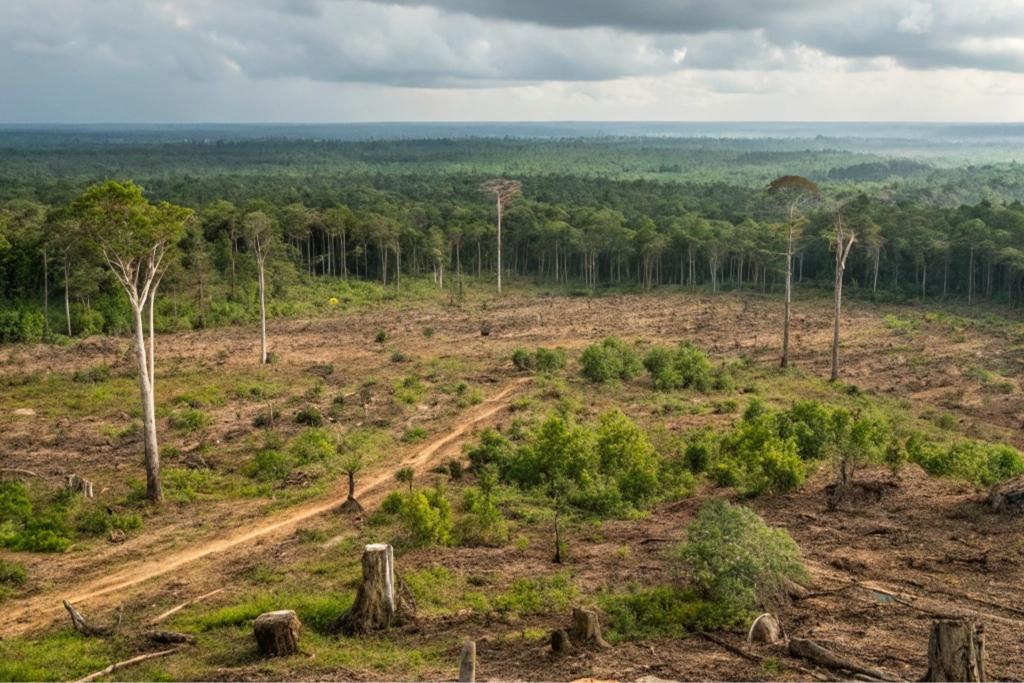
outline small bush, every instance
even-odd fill
[[[724,622],[745,620],[755,608],[772,609],[785,595],[784,585],[787,580],[799,583],[807,582],[807,573],[802,563],[799,548],[785,530],[770,527],[751,510],[720,499],[705,504],[687,529],[687,540],[677,553],[686,564],[699,595],[721,609],[720,617]]]
[[[314,427],[305,430],[293,439],[289,445],[289,453],[299,465],[328,460],[336,453],[337,446],[331,433],[326,430]]]
[[[427,434],[426,428],[418,427],[407,429],[402,435],[401,440],[405,443],[410,443],[410,444],[419,442],[425,439]]]
[[[1024,459],[1019,451],[1012,447],[1004,444],[989,444],[973,441],[960,441],[945,449],[930,443],[920,434],[915,432],[908,437],[905,447],[908,459],[918,464],[929,474],[957,478],[988,486],[1024,473]]]
[[[245,470],[247,475],[261,482],[267,482],[280,480],[286,477],[292,470],[293,462],[290,456],[277,450],[271,449],[265,449],[257,452]]]
[[[100,383],[109,380],[112,375],[110,367],[105,364],[100,364],[90,368],[77,371],[72,375],[72,380],[77,383]]]
[[[388,338],[388,334],[385,330],[381,329],[376,333],[375,338],[375,342],[379,344],[384,344]]]
[[[565,367],[566,355],[563,349],[549,349],[540,346],[533,352],[523,348],[516,348],[512,354],[512,361],[517,370],[548,374],[556,372]]]
[[[452,543],[453,523],[449,504],[441,489],[433,489],[426,491],[417,491],[407,494],[399,512],[402,523],[411,543],[417,546],[439,545],[446,546]]]
[[[703,392],[711,388],[713,383],[712,366],[706,354],[690,342],[682,342],[674,349],[654,347],[646,355],[643,362],[644,366],[650,374],[655,388],[662,390],[671,390],[685,388],[692,388]]]
[[[296,423],[303,424],[312,427],[319,427],[323,425],[324,421],[322,413],[314,406],[310,405],[306,405],[297,412],[294,418]]]
[[[27,579],[27,573],[23,565],[19,563],[4,560],[0,560],[0,585],[13,586],[19,586],[24,584]]]
[[[605,634],[610,642],[641,641],[656,638],[677,638],[685,636],[688,631],[710,630],[730,625],[731,616],[713,604],[701,598],[693,590],[683,590],[669,585],[645,589],[632,588],[625,593],[600,595],[598,599],[599,605],[608,616],[608,627]]]
[[[190,434],[204,428],[212,423],[212,418],[207,414],[201,410],[193,408],[186,408],[173,413],[168,420],[172,428],[184,434]]]
[[[638,375],[642,367],[634,351],[621,340],[613,337],[608,337],[599,344],[588,346],[580,356],[581,372],[584,377],[592,382],[603,383],[618,379],[623,381],[632,379]]]

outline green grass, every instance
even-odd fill
[[[211,470],[197,470],[181,468],[166,468],[161,471],[165,497],[171,501],[185,503],[201,500],[224,500],[244,498],[254,498],[270,495],[270,484],[256,482],[244,477],[216,472]]]
[[[105,667],[120,658],[120,648],[106,639],[84,638],[69,627],[43,636],[35,636],[30,639],[21,637],[0,640],[0,681],[55,681],[76,679]]]

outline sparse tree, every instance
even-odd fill
[[[516,197],[522,194],[521,181],[501,178],[487,181],[481,185],[481,190],[486,193],[493,194],[495,198],[497,211],[497,239],[496,254],[497,276],[497,290],[501,295],[502,287],[501,235],[503,208]]]
[[[244,225],[249,245],[253,252],[257,266],[260,310],[260,328],[261,334],[260,363],[265,365],[268,361],[268,349],[266,325],[266,262],[273,243],[273,224],[270,218],[262,212],[252,212],[245,216]]]
[[[404,467],[395,472],[395,479],[400,483],[407,484],[410,494],[412,491],[415,474],[414,470],[410,467]]]
[[[354,507],[359,510],[362,510],[362,506],[357,501],[355,495],[355,477],[365,466],[365,461],[362,454],[357,451],[348,449],[344,444],[338,445],[338,450],[343,456],[341,464],[341,470],[346,474],[348,483],[348,491],[346,500],[344,504],[345,509]]]
[[[856,235],[852,228],[846,224],[843,218],[841,207],[836,207],[830,238],[835,257],[834,301],[835,299],[834,324],[832,346],[831,381],[837,381],[839,376],[839,351],[843,279],[848,256],[856,239]]]
[[[74,203],[73,211],[98,247],[108,265],[127,294],[133,315],[134,341],[138,364],[143,418],[145,459],[147,474],[147,497],[154,503],[162,500],[159,453],[157,438],[154,387],[154,371],[153,310],[157,290],[167,265],[167,256],[183,233],[186,223],[192,215],[190,210],[165,203],[153,205],[143,196],[142,188],[131,182],[108,181],[91,187]],[[143,316],[148,307],[150,328],[150,342],[148,352],[145,343]]]
[[[785,285],[782,356],[780,365],[784,368],[788,368],[792,290],[793,258],[802,234],[802,229],[806,221],[802,211],[819,195],[819,188],[815,183],[801,176],[787,175],[773,180],[768,186],[768,194],[784,207],[786,220]]]

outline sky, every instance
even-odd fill
[[[1024,121],[1024,0],[0,0],[0,123],[106,123],[635,120],[648,121]]]

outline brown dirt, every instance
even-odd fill
[[[935,614],[966,613],[985,622],[992,677],[1024,679],[1024,649],[1018,636],[1024,623],[1024,518],[989,514],[975,489],[928,477],[912,467],[878,500],[855,500],[834,513],[825,510],[824,471],[796,494],[758,501],[754,505],[770,523],[787,528],[801,546],[813,571],[816,595],[791,605],[782,615],[785,628],[909,679],[923,674],[928,625]],[[384,495],[394,467],[407,462],[426,470],[474,428],[494,420],[517,387],[505,360],[513,346],[559,345],[574,350],[608,334],[665,341],[689,338],[722,357],[744,355],[765,365],[777,362],[781,307],[776,300],[754,296],[645,295],[582,299],[514,296],[457,308],[432,303],[403,311],[375,310],[338,318],[272,322],[270,334],[282,366],[300,370],[319,362],[341,367],[346,385],[393,371],[384,353],[368,341],[377,329],[386,328],[397,346],[420,357],[453,356],[499,370],[481,374],[476,380],[503,386],[483,404],[455,418],[427,410],[412,417],[438,427],[438,437],[423,449],[408,449],[360,480],[365,504]],[[185,598],[219,586],[233,557],[277,553],[285,536],[301,522],[334,508],[340,499],[331,496],[263,519],[255,502],[206,505],[185,519],[165,519],[123,544],[83,553],[31,559],[32,576],[43,576],[35,592],[7,605],[0,629],[5,637],[44,625],[58,615],[62,596],[106,610],[129,596],[142,606],[156,596]],[[961,433],[1024,445],[1024,357],[1020,332],[924,321],[909,334],[888,328],[882,315],[919,316],[923,310],[913,306],[874,306],[850,301],[844,322],[843,379],[861,389],[907,400],[914,410],[952,414]],[[562,680],[585,677],[631,679],[646,675],[684,679],[754,679],[803,677],[783,652],[765,647],[748,648],[770,662],[765,668],[696,636],[681,640],[626,645],[554,659],[536,644],[491,638],[479,643],[480,677]],[[677,541],[705,494],[658,509],[646,520],[606,522],[599,538],[571,538],[573,576],[583,592],[668,580],[672,573],[664,551]],[[5,467],[28,467],[50,477],[74,470],[99,481],[138,468],[137,444],[114,446],[96,435],[97,424],[54,417],[14,418],[0,391],[0,449]],[[256,355],[257,339],[250,329],[235,328],[168,335],[159,339],[159,363],[168,368],[246,370]],[[102,362],[123,367],[126,344],[120,340],[90,339],[68,348],[0,349],[0,373],[66,373]],[[551,572],[548,548],[532,548],[524,554],[509,548],[414,551],[407,563],[435,562],[454,568],[499,566],[505,578]],[[816,376],[827,376],[831,310],[827,300],[796,302],[793,364]],[[418,639],[455,633],[491,635],[502,629],[469,614],[460,620],[418,624]],[[256,405],[247,412],[221,410],[207,439],[225,439],[247,430]],[[373,677],[373,672],[313,671],[306,675],[321,678]],[[1010,385],[996,390],[979,375],[979,367],[1000,374]],[[542,619],[510,628],[552,628],[558,624]],[[484,320],[493,326],[489,338],[478,333]],[[630,548],[629,562],[617,558],[616,549]],[[881,480],[889,475],[873,470],[860,476]],[[732,643],[747,648],[739,635],[723,634]],[[437,330],[429,340],[420,333],[428,325]],[[242,669],[222,677],[247,676]]]

